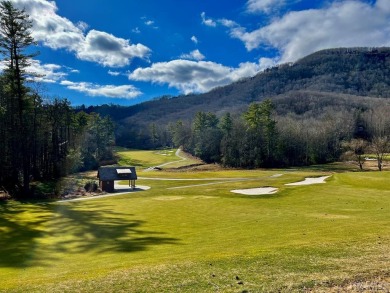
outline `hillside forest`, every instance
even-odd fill
[[[383,155],[388,149],[388,139],[390,128],[389,105],[390,48],[339,48],[319,51],[292,63],[280,65],[266,70],[253,77],[242,80],[224,87],[217,88],[205,94],[174,97],[164,96],[155,100],[129,107],[110,105],[83,107],[78,109],[88,112],[96,112],[112,117],[116,122],[116,143],[129,148],[144,148],[177,147],[182,146],[187,151],[209,163],[220,163],[228,167],[250,168],[267,167],[297,166],[333,162],[341,159],[354,162],[362,169],[366,158],[370,156],[378,159],[378,168],[382,169]]]
[[[384,154],[389,151],[389,131],[390,119],[389,115],[390,107],[387,100],[362,98],[351,101],[348,96],[320,95],[313,93],[295,94],[295,96],[283,97],[273,100],[267,99],[259,103],[252,103],[243,114],[232,114],[228,112],[220,117],[210,112],[197,112],[190,122],[180,120],[162,127],[154,123],[150,124],[143,137],[145,144],[152,148],[165,147],[180,147],[208,163],[220,163],[227,167],[248,168],[300,166],[334,162],[340,159],[355,162],[359,168],[363,169],[364,162],[369,155],[373,155],[378,161],[378,169],[382,169]],[[310,100],[304,103],[300,102],[309,96]]]
[[[84,108],[83,110],[109,114],[116,122],[116,143],[131,148],[182,147],[187,151],[210,163],[219,163],[229,167],[250,168],[267,167],[298,166],[333,162],[341,159],[355,162],[361,170],[368,154],[378,159],[378,168],[382,170],[383,154],[388,151],[390,125],[389,82],[390,48],[342,48],[319,51],[292,64],[285,64],[265,71],[255,76],[201,95],[191,95],[179,97],[165,97],[131,107],[121,107],[112,105]]]
[[[390,48],[354,48],[323,50],[290,64],[283,64],[227,86],[218,88],[204,94],[173,97],[166,96],[130,107],[111,105],[72,107],[66,99],[44,99],[35,78],[27,69],[36,55],[34,51],[35,42],[31,36],[32,23],[25,11],[15,9],[10,1],[2,1],[0,5],[0,56],[3,66],[0,75],[0,155],[0,188],[13,195],[21,197],[30,197],[38,194],[34,187],[36,182],[53,181],[70,173],[94,169],[102,165],[115,163],[113,145],[131,148],[148,149],[179,147],[209,163],[218,163],[226,167],[252,168],[300,166],[333,162],[341,159],[355,162],[358,168],[363,169],[367,155],[374,156],[378,163],[378,169],[382,170],[384,154],[389,151],[390,124],[389,81]]]

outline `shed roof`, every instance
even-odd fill
[[[122,180],[136,180],[137,176],[135,167],[99,167],[97,176],[101,181]]]

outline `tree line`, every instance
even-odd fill
[[[182,147],[187,151],[208,163],[219,163],[227,167],[246,168],[300,166],[333,162],[343,159],[354,162],[362,169],[368,154],[374,155],[378,162],[378,169],[382,170],[384,154],[389,151],[390,125],[390,119],[389,114],[390,106],[387,101],[376,100],[369,104],[367,98],[359,103],[355,102],[342,102],[340,96],[338,106],[331,97],[331,103],[323,97],[314,98],[316,105],[312,110],[306,103],[306,109],[302,111],[301,105],[297,105],[286,110],[287,98],[272,101],[267,99],[259,103],[252,103],[243,114],[232,114],[228,112],[219,117],[215,113],[199,111],[190,122],[180,120],[175,123],[170,123],[166,126],[158,126],[153,123],[149,125],[149,130],[144,132],[144,136],[149,138],[149,144],[154,147],[169,146]],[[320,108],[321,98],[325,100]],[[343,107],[339,107],[341,103],[346,103]]]
[[[32,195],[31,182],[36,181],[54,180],[71,172],[95,168],[101,160],[113,160],[112,149],[114,142],[114,125],[110,118],[102,118],[95,113],[87,114],[83,111],[75,112],[67,100],[55,99],[45,102],[37,90],[33,88],[34,75],[28,72],[28,68],[34,55],[30,53],[35,44],[31,34],[32,23],[25,11],[16,9],[10,1],[1,1],[0,6],[0,55],[3,66],[0,77],[0,188],[15,196],[26,197]]]

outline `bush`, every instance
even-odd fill
[[[94,181],[88,181],[85,185],[84,187],[87,192],[96,192],[98,188],[98,184]]]

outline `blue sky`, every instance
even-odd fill
[[[227,1],[205,0],[81,0],[77,1],[61,0],[52,1],[40,0],[12,0],[16,7],[25,8],[33,21],[33,36],[38,43],[39,56],[35,58],[30,70],[43,74],[42,78],[34,85],[44,96],[66,98],[74,105],[111,103],[130,105],[165,95],[175,95],[206,92],[217,86],[222,86],[246,77],[252,76],[268,67],[287,62],[293,62],[306,55],[324,48],[367,46],[371,47],[390,46],[390,0],[241,0]]]

